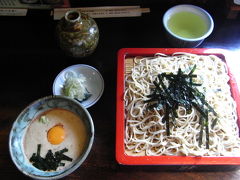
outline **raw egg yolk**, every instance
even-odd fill
[[[48,130],[47,137],[48,141],[52,144],[54,145],[58,145],[58,144],[62,143],[65,137],[65,132],[63,126],[64,125],[57,125]]]

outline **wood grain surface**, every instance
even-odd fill
[[[96,68],[102,74],[105,84],[104,92],[100,100],[93,106],[88,109],[92,116],[95,127],[95,137],[93,146],[91,151],[85,162],[75,171],[64,179],[72,180],[76,179],[87,180],[103,179],[104,180],[173,180],[177,179],[188,180],[235,180],[240,179],[240,171],[238,166],[126,166],[118,164],[115,159],[115,129],[116,103],[115,99],[116,95],[117,53],[120,48],[138,47],[151,48],[170,48],[164,33],[164,29],[161,20],[164,12],[173,5],[179,4],[179,1],[130,1],[124,3],[117,1],[105,1],[101,1],[93,3],[89,1],[81,1],[81,3],[75,0],[72,5],[77,6],[116,5],[140,5],[144,8],[150,8],[152,12],[141,15],[141,17],[96,19],[100,32],[100,37],[98,46],[95,52],[90,56],[80,59],[72,58],[65,55],[59,48],[56,42],[55,35],[55,29],[57,21],[53,20],[48,11],[29,11],[26,17],[0,17],[1,26],[0,31],[0,76],[1,80],[0,99],[0,179],[29,179],[18,170],[12,161],[9,152],[8,141],[12,124],[18,115],[28,104],[37,99],[52,94],[52,84],[57,74],[63,69],[74,64],[87,64]],[[217,1],[196,1],[195,5],[198,5],[207,10],[213,17],[215,24],[214,32],[199,46],[202,48],[224,48],[238,53],[240,49],[240,40],[239,36],[240,22],[240,18],[232,19],[227,19],[225,13],[225,1],[219,2],[217,7],[214,3]],[[235,62],[239,61],[240,54],[232,60],[233,67]],[[240,66],[235,68],[239,71]]]

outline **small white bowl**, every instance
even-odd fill
[[[163,24],[166,31],[167,37],[169,41],[169,42],[173,47],[184,48],[193,48],[199,46],[204,40],[206,38],[212,33],[214,27],[214,23],[212,18],[210,14],[208,12],[201,8],[197,6],[186,4],[182,4],[184,5],[177,5],[171,8],[166,11],[163,17]],[[207,26],[207,30],[202,36],[195,38],[185,38],[174,33],[169,29],[168,24],[169,19],[176,13],[180,13],[178,12],[188,12],[193,13],[201,17],[205,22]]]
[[[62,92],[63,87],[66,80],[66,75],[69,73],[73,73],[78,75],[81,74],[86,78],[86,80],[85,84],[87,89],[91,95],[89,98],[81,102],[82,106],[84,106],[86,108],[90,107],[96,103],[99,100],[103,93],[104,89],[104,81],[101,75],[98,70],[91,66],[83,64],[77,64],[68,67],[62,70],[57,76],[54,81],[53,86],[53,94],[56,95],[64,95]]]

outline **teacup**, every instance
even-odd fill
[[[210,14],[208,12],[201,8],[197,6],[185,4],[181,5],[178,5],[171,8],[166,11],[163,17],[163,24],[166,31],[167,37],[171,46],[175,47],[184,48],[193,48],[199,46],[204,40],[206,38],[212,33],[214,27],[214,23],[212,18]]]

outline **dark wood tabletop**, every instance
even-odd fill
[[[8,17],[4,16],[0,17],[1,26],[0,31],[0,80],[1,84],[0,93],[0,179],[29,179],[17,169],[10,157],[8,143],[10,130],[13,123],[18,115],[28,104],[37,99],[52,94],[52,86],[54,79],[59,72],[70,65],[77,64],[87,64],[92,66],[99,70],[103,77],[105,82],[105,87],[104,92],[100,100],[93,106],[88,109],[93,119],[95,130],[95,137],[93,146],[89,155],[82,166],[64,179],[84,179],[88,180],[99,179],[127,179],[131,180],[160,179],[168,180],[179,179],[193,179],[197,180],[204,179],[218,179],[235,180],[240,179],[240,171],[238,166],[127,166],[118,164],[115,158],[115,139],[116,103],[117,53],[120,48],[171,48],[166,39],[162,22],[162,17],[164,12],[173,5],[180,4],[180,1],[130,1],[124,3],[119,1],[95,1],[95,4],[86,0],[77,2],[76,0],[71,5],[78,7],[116,5],[140,5],[143,7],[150,8],[150,13],[146,13],[139,17],[105,18],[101,18],[95,19],[98,25],[100,33],[99,43],[94,53],[86,58],[72,58],[64,54],[59,48],[56,43],[55,34],[55,28],[58,21],[54,21],[49,11],[43,10],[35,10],[29,11],[26,17]],[[212,16],[215,24],[213,32],[198,48],[223,48],[235,53],[240,52],[240,17],[233,19],[228,19],[226,15],[226,5],[225,1],[205,1],[207,0],[193,3],[207,10]],[[240,56],[236,56],[232,61],[237,77],[240,77],[238,62]],[[181,1],[188,3],[191,1]]]

